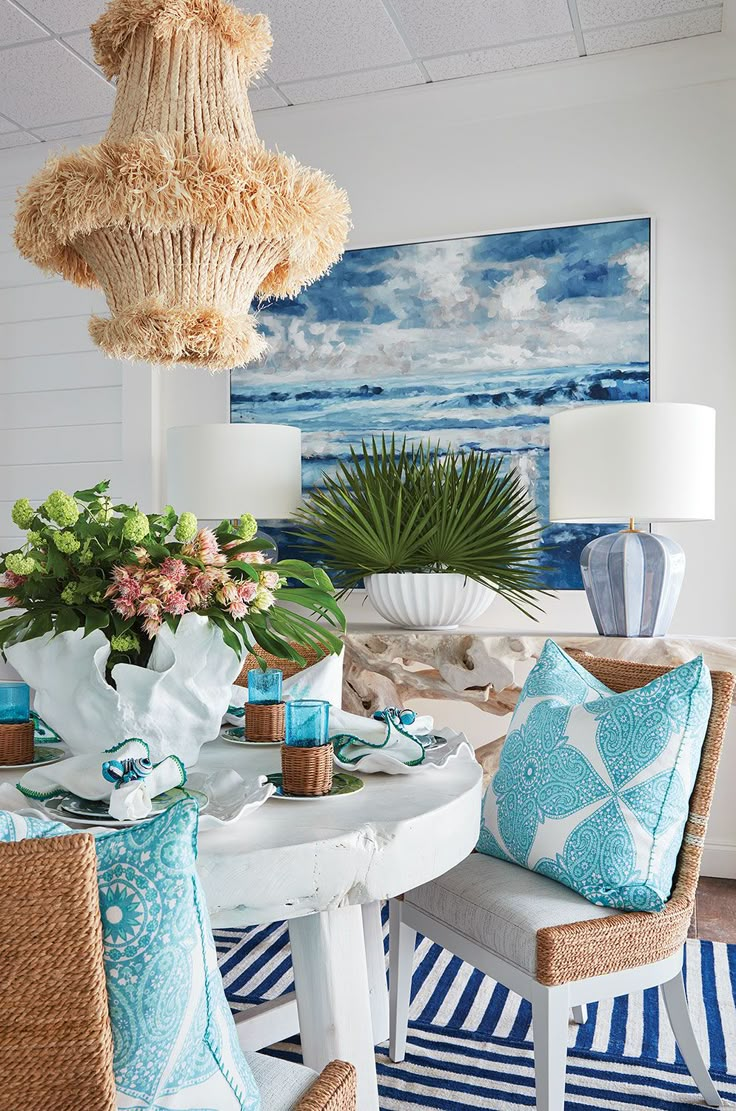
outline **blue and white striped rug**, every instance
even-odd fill
[[[415,956],[407,1061],[394,1065],[384,1045],[376,1049],[381,1110],[481,1108],[502,1111],[535,1106],[530,1004],[428,940],[420,937]],[[631,1111],[639,1108],[670,1109],[702,1104],[679,1055],[656,990],[591,1005],[585,1026],[570,1025],[566,1111]],[[718,1090],[728,1102],[736,1104],[736,946],[697,940],[687,944],[686,977],[692,1018]],[[227,995],[234,1010],[281,995],[293,987],[287,932],[284,924],[246,930],[218,930],[215,934]],[[277,1055],[299,1060],[299,1044],[297,1039],[274,1048]]]

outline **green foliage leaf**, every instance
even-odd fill
[[[308,493],[304,506],[296,512],[296,536],[332,571],[341,590],[352,589],[365,575],[401,571],[458,573],[489,586],[525,613],[539,608],[537,592],[542,591],[540,527],[534,506],[518,473],[506,467],[504,459],[481,451],[460,452],[427,442],[413,448],[385,437],[362,444],[361,455],[352,448],[348,462],[341,463],[336,474],[324,477],[324,486]],[[317,583],[314,570],[311,581]]]

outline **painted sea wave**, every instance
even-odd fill
[[[548,425],[551,414],[569,407],[611,401],[647,401],[649,397],[649,366],[644,362],[622,364],[600,364],[539,369],[457,373],[439,379],[418,374],[382,378],[375,382],[350,381],[320,382],[318,366],[307,375],[281,377],[274,372],[274,381],[242,382],[234,378],[231,395],[231,419],[238,422],[289,423],[302,428],[304,490],[317,486],[349,458],[351,446],[359,450],[361,439],[394,433],[413,444],[424,441],[505,455],[521,475],[537,505],[541,521],[548,521],[549,491]],[[556,547],[546,579],[549,589],[581,589],[578,555],[584,543],[610,528],[557,524],[545,526],[544,543]],[[299,553],[282,524],[272,522],[268,526],[291,556]]]

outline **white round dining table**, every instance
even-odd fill
[[[374,1046],[388,1037],[388,1002],[380,909],[382,900],[399,895],[448,871],[473,851],[479,832],[482,769],[465,747],[442,768],[425,767],[412,774],[365,774],[360,792],[314,800],[269,798],[262,806],[229,825],[200,830],[198,868],[214,927],[240,927],[288,920],[296,992],[242,1012],[236,1019],[239,1038],[244,1049],[257,1050],[299,1032],[304,1063],[318,1071],[335,1058],[353,1062],[358,1072],[358,1106],[361,1111],[378,1111],[378,1098]],[[280,748],[229,743],[220,739],[204,745],[194,771],[208,775],[224,768],[234,769],[247,781],[280,770]],[[17,783],[18,772],[2,770],[0,782]]]
[[[441,768],[426,767],[412,774],[365,774],[361,792],[315,800],[270,799],[255,812],[230,826],[200,832],[198,867],[214,926],[234,927],[288,920],[296,997],[248,1011],[239,1025],[240,1040],[246,1048],[260,1048],[292,1033],[300,1032],[304,1064],[319,1071],[334,1057],[352,1062],[358,1071],[358,1105],[361,1111],[378,1111],[374,1045],[388,1038],[388,1004],[380,909],[382,900],[399,895],[448,871],[468,855],[477,841],[480,819],[482,770],[467,748]],[[280,750],[218,741],[203,746],[196,771],[208,773],[230,766],[246,779],[280,770]]]

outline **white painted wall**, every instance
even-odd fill
[[[663,526],[685,546],[690,566],[672,631],[711,636],[736,636],[736,597],[732,570],[736,525],[732,507],[732,476],[736,470],[736,384],[735,241],[736,151],[736,48],[729,2],[727,33],[546,67],[262,113],[256,122],[266,142],[332,173],[351,195],[354,226],[352,247],[651,212],[656,220],[656,398],[707,403],[718,409],[718,517],[714,523]],[[86,331],[86,315],[100,299],[60,282],[49,282],[10,253],[11,195],[51,150],[46,146],[4,152],[0,173],[0,216],[4,238],[0,263],[0,544],[13,534],[7,515],[13,498],[112,474],[120,493],[147,506],[160,500],[162,485],[161,445],[167,425],[228,419],[228,378],[187,370],[161,372],[118,366],[94,351]],[[736,776],[736,735],[733,731],[708,839],[724,846],[736,876],[736,822],[727,795]],[[548,603],[542,626],[547,631],[594,631],[583,594],[566,593]],[[499,630],[522,630],[529,623],[499,602],[482,622]],[[356,597],[348,607],[353,618],[371,620],[369,609]]]

